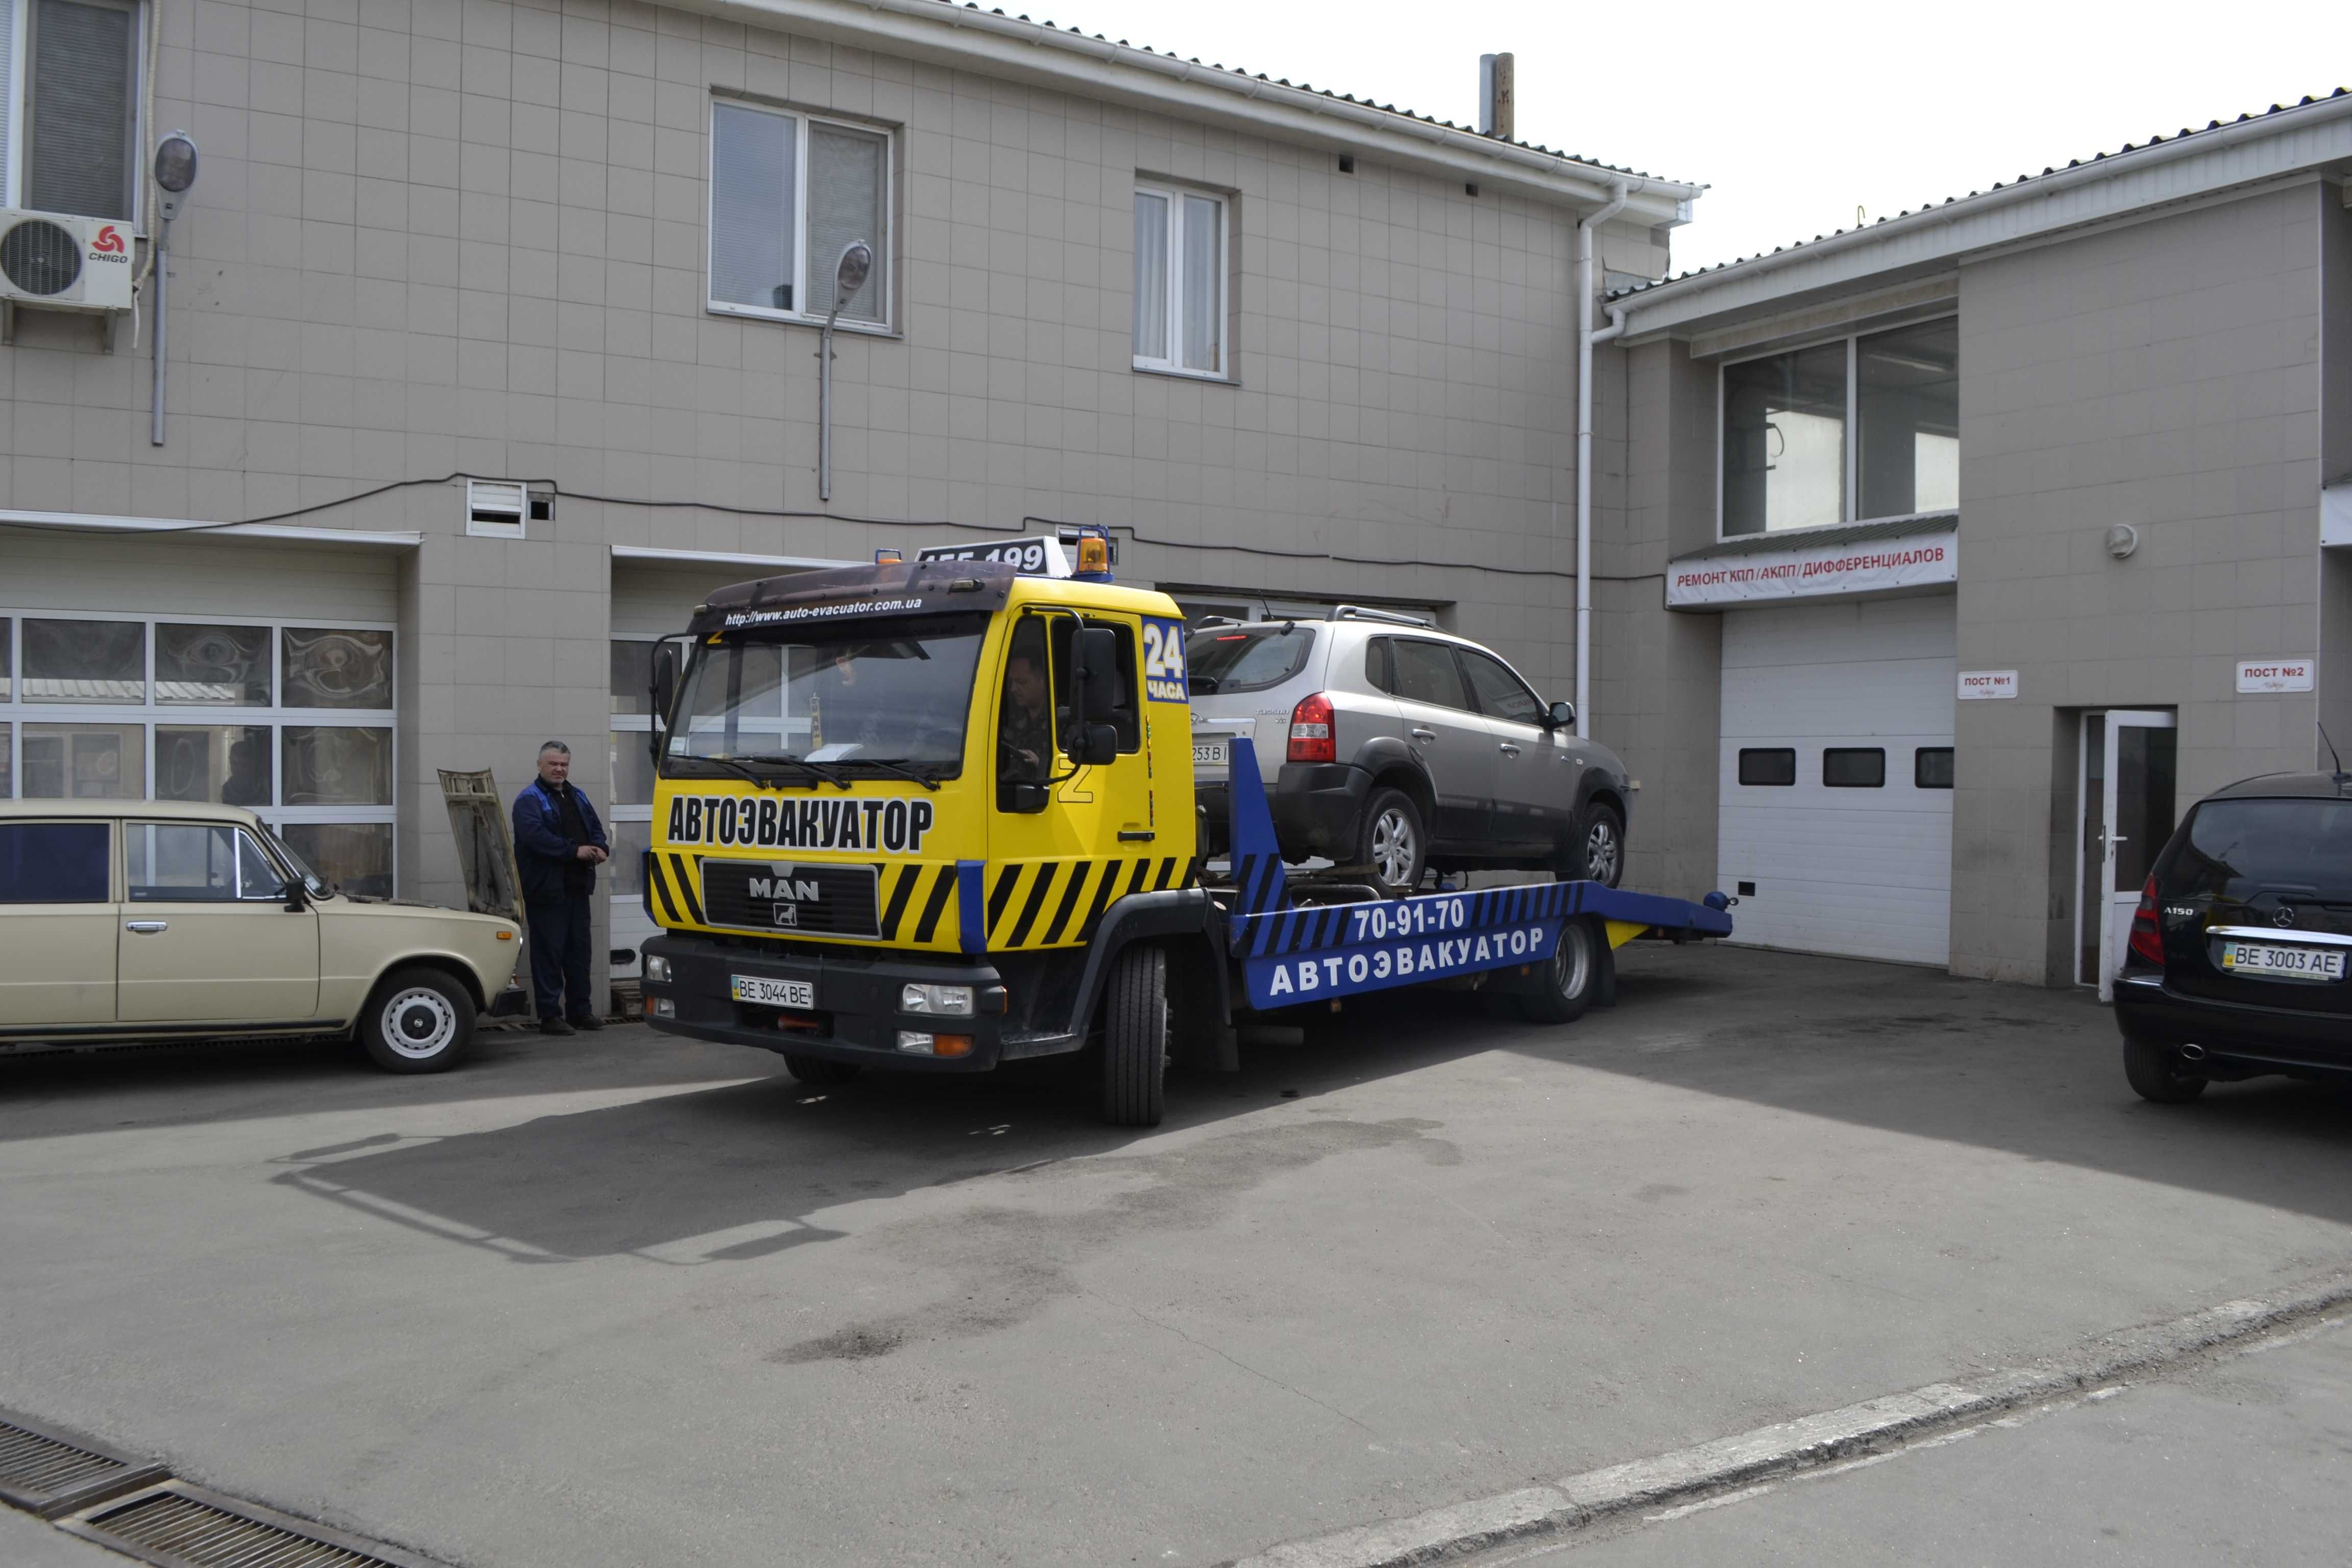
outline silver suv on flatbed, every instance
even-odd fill
[[[1205,853],[1223,852],[1233,737],[1252,739],[1285,858],[1368,867],[1386,884],[1412,887],[1430,869],[1536,868],[1617,886],[1622,874],[1629,784],[1622,761],[1607,747],[1575,735],[1572,704],[1543,701],[1507,662],[1482,646],[1387,612],[1340,605],[1324,621],[1203,622],[1186,640],[1198,797],[1206,818]]]

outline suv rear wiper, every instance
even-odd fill
[[[752,763],[795,766],[804,770],[817,779],[833,784],[845,791],[851,789],[851,781],[830,765],[783,753],[754,753],[742,760]]]
[[[860,765],[877,768],[919,784],[928,790],[935,792],[940,788],[939,779],[930,773],[909,767],[896,760],[860,757],[847,760],[849,765]]]

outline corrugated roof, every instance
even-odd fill
[[[1769,552],[1821,546],[1843,546],[1950,531],[1956,528],[1959,514],[1955,510],[1884,521],[1748,535],[1731,539],[1670,559],[1669,565],[1698,561],[1734,558]]]
[[[1010,14],[1000,8],[982,8],[971,0],[958,8],[953,0],[938,0],[944,9],[982,10],[1055,31],[1125,47],[1220,72],[1237,79],[1277,85],[1394,115],[1426,125],[1436,126],[1475,136],[1484,134],[1473,127],[1349,94],[1315,87],[1310,83],[1273,77],[1181,55],[1122,39],[1110,41],[1102,34],[1089,34],[1078,27],[1060,26],[1050,20],[1038,22],[1024,14]],[[1507,145],[1580,165],[1641,179],[1664,180],[1668,178],[1529,142],[1487,137],[1500,145]],[[1698,184],[1676,181],[1673,184]]]
[[[1777,256],[1851,233],[1864,232],[1889,222],[1995,192],[2006,190],[2062,173],[2054,164],[2038,174],[2021,174],[2011,181],[1996,182],[1985,190],[1972,190],[1964,196],[1948,196],[1942,201],[1879,218],[1854,229],[1841,229],[1752,255],[1610,291],[1606,297],[1614,300],[1633,298],[1661,286],[1699,277],[1725,273],[1771,256]],[[2205,128],[2184,127],[2170,136],[2158,135],[2139,143],[2127,142],[2111,152],[2095,153],[2088,159],[2073,159],[2063,168],[2073,169],[2103,162],[2109,158],[2214,132],[2228,126],[2251,122],[2326,100],[2352,96],[2352,89],[2338,87],[2334,92],[2317,97],[2307,95],[2294,104],[2273,104],[2262,113],[2241,113],[2234,121],[2211,121]]]

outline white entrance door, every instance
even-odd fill
[[[1736,941],[1777,948],[1945,965],[1948,957],[1956,647],[1955,599],[1937,596],[1760,607],[1723,614],[1718,888],[1739,896]]]
[[[2081,892],[2083,981],[2096,984],[2101,1001],[2112,1001],[2113,983],[2126,950],[2131,921],[2155,859],[2175,827],[2176,718],[2168,711],[2119,710],[2084,715],[2082,742],[2084,819]]]

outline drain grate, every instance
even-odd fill
[[[0,1501],[50,1519],[165,1479],[167,1473],[162,1467],[119,1453],[79,1434],[31,1422],[0,1410]]]
[[[173,1480],[58,1521],[61,1529],[163,1568],[439,1568],[430,1561],[182,1481]]]

